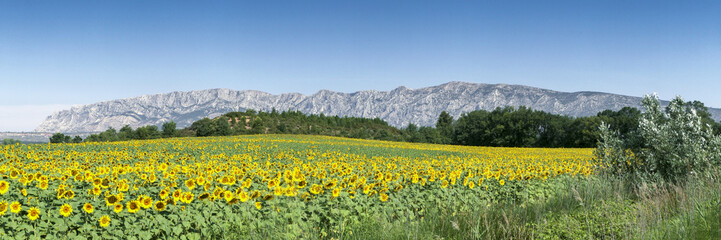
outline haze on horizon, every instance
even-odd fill
[[[668,1],[535,1],[493,2],[379,1],[247,2],[121,1],[65,1],[61,2],[3,1],[0,5],[0,131],[32,131],[47,115],[70,106],[158,93],[219,88],[262,91],[274,94],[293,92],[312,94],[322,89],[349,92],[373,89],[387,91],[400,86],[419,88],[455,81],[525,85],[567,92],[594,91],[636,96],[656,92],[665,100],[681,94],[686,100],[700,100],[710,107],[721,107],[721,34],[721,1],[672,2]]]

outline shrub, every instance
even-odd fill
[[[638,132],[626,135],[622,140],[617,132],[611,131],[606,123],[599,126],[600,138],[595,155],[604,163],[607,173],[630,178],[631,182],[636,184],[640,181],[659,180],[674,182],[684,179],[691,174],[705,173],[707,169],[718,165],[721,160],[721,137],[713,135],[711,126],[704,126],[694,107],[684,103],[681,97],[674,98],[664,110],[661,109],[658,95],[645,95],[641,103],[644,109],[639,120]]]

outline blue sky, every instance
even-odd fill
[[[213,88],[252,89],[273,93],[296,92],[311,94],[323,89],[345,92],[373,89],[390,90],[402,85],[413,89],[454,81],[519,84],[562,91],[599,91],[638,96],[656,91],[665,100],[679,94],[688,100],[699,100],[713,107],[721,107],[721,1],[612,1],[415,1],[188,1],[0,1],[0,131],[31,131],[51,112],[75,105],[155,93]]]

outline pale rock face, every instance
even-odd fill
[[[466,82],[451,82],[442,85],[417,89],[402,87],[389,91],[381,91],[371,90],[352,93],[342,93],[324,90],[308,96],[297,93],[288,93],[277,95],[251,90],[239,91],[227,89],[215,89],[147,95],[131,98],[115,100],[75,107],[54,113],[35,129],[39,132],[96,132],[103,131],[111,127],[118,129],[125,125],[129,125],[134,128],[147,125],[160,125],[165,122],[175,121],[179,128],[187,127],[193,122],[206,117],[215,117],[228,112],[250,109],[270,112],[272,108],[279,110],[298,110],[307,114],[318,114],[372,118],[378,117],[397,127],[406,126],[409,122],[422,126],[433,126],[441,111],[446,111],[456,118],[463,113],[481,109],[488,110],[506,106],[523,106],[552,113],[573,116],[590,116],[607,109],[618,110],[626,106],[638,107],[642,98],[597,92],[580,92],[568,93],[518,85],[465,83]],[[721,118],[721,109],[708,109],[717,121]]]

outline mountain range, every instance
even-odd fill
[[[147,125],[160,125],[165,122],[175,121],[180,128],[189,126],[194,121],[207,117],[213,118],[228,112],[250,109],[263,111],[280,110],[297,110],[307,114],[319,114],[383,119],[391,125],[398,127],[405,126],[409,123],[424,126],[434,125],[437,117],[444,110],[457,118],[463,113],[481,109],[488,110],[506,106],[523,106],[552,113],[578,117],[593,115],[606,109],[617,110],[627,106],[640,108],[641,98],[601,92],[562,92],[520,85],[466,83],[468,82],[450,82],[441,85],[415,89],[410,89],[402,86],[390,91],[367,90],[350,93],[345,93],[323,90],[309,96],[298,93],[286,93],[277,95],[251,90],[214,89],[156,94],[120,99],[73,107],[69,109],[56,112],[46,118],[34,131],[39,132],[102,132],[110,127],[117,129],[127,124],[134,128]],[[721,119],[721,109],[708,108],[716,122]]]

